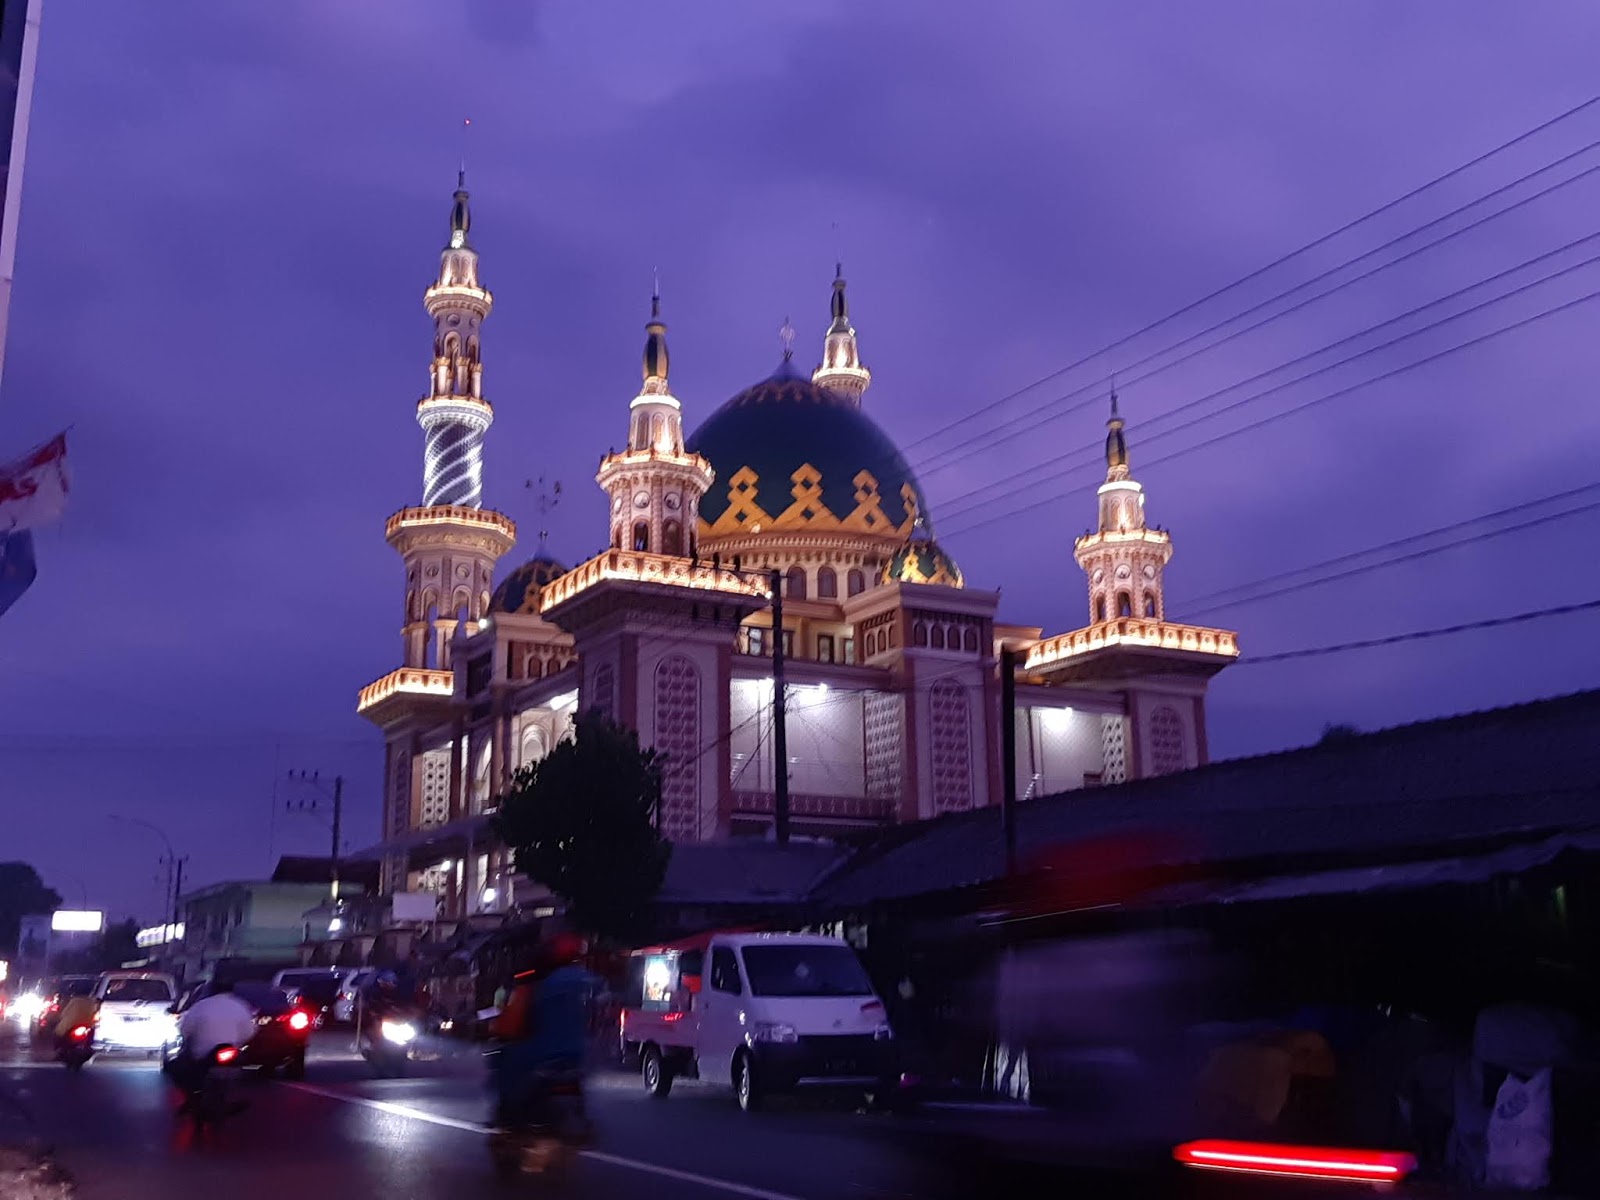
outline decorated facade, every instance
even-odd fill
[[[690,433],[670,382],[667,328],[653,297],[638,394],[615,405],[626,447],[601,459],[595,480],[609,498],[608,550],[569,567],[543,551],[506,567],[517,533],[510,519],[484,506],[480,447],[494,415],[484,389],[480,338],[493,298],[479,281],[465,183],[457,189],[439,275],[424,299],[436,328],[428,391],[417,407],[425,438],[422,504],[390,516],[386,535],[404,561],[401,665],[360,691],[359,711],[385,733],[383,859],[388,890],[436,890],[455,916],[499,908],[514,899],[506,853],[491,840],[488,812],[516,769],[550,752],[580,708],[606,711],[667,757],[660,826],[679,843],[771,835],[774,829],[776,700],[772,652],[782,639],[790,827],[796,835],[831,837],[998,804],[1002,795],[1000,651],[1015,652],[1016,793],[1020,800],[1186,769],[1206,762],[1206,683],[1239,654],[1233,633],[1168,621],[1162,587],[1172,539],[1149,523],[1114,396],[1096,527],[1074,546],[1088,584],[1083,626],[1058,634],[997,621],[998,592],[977,587],[936,540],[926,498],[904,456],[864,408],[872,374],[862,363],[842,269],[834,277],[821,363],[808,374],[798,368],[788,325],[778,368],[711,411]],[[782,628],[775,628],[770,589],[782,588]]]

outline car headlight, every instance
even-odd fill
[[[749,1035],[751,1040],[757,1042],[784,1044],[791,1044],[798,1041],[797,1032],[793,1026],[781,1023],[757,1022],[752,1027]]]
[[[886,1022],[878,1024],[873,1032],[874,1039],[878,1041],[885,1041],[892,1040],[894,1035],[891,1026]]]
[[[33,1020],[38,1018],[45,1010],[45,1003],[42,997],[32,993],[27,993],[16,998],[12,1003],[10,1011],[19,1021]]]
[[[417,1037],[416,1027],[410,1023],[384,1020],[381,1025],[381,1033],[384,1039],[399,1045],[409,1044]]]

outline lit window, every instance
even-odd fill
[[[817,637],[817,657],[819,661],[826,663],[835,663],[835,640],[834,635],[822,634]]]

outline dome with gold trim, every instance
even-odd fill
[[[686,448],[709,460],[717,478],[699,504],[703,536],[720,537],[763,532],[843,532],[891,541],[905,538],[926,507],[920,487],[905,460],[890,438],[847,397],[819,386],[799,374],[788,357],[775,374],[735,395],[715,412],[686,440]]]
[[[521,564],[506,576],[495,589],[491,597],[490,612],[512,614],[538,614],[541,588],[568,572],[569,568],[547,555],[540,553]]]
[[[964,578],[958,565],[937,543],[920,520],[907,541],[884,565],[880,580],[885,583],[902,583],[935,584],[959,588],[964,587]]]

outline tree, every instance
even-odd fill
[[[649,903],[662,883],[672,848],[655,827],[661,794],[663,761],[653,749],[641,749],[636,734],[594,709],[577,717],[574,737],[561,741],[545,758],[517,770],[509,790],[500,798],[494,825],[497,835],[515,851],[517,868],[565,900],[574,924],[587,933],[623,940],[643,931]]]
[[[1357,726],[1347,723],[1329,723],[1324,726],[1318,745],[1347,741],[1361,736],[1361,731]]]
[[[53,912],[61,903],[61,896],[45,885],[35,868],[23,862],[0,862],[0,957],[9,957],[17,949],[22,917]]]
[[[145,952],[137,945],[138,921],[131,919],[108,926],[94,943],[80,950],[60,956],[56,961],[57,968],[64,973],[98,974],[103,971],[116,969],[126,963],[145,958]]]

